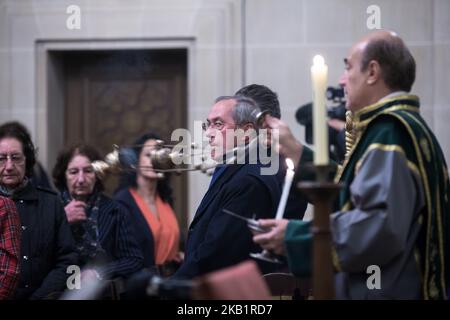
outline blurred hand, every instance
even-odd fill
[[[81,281],[87,283],[100,280],[99,274],[93,269],[87,269],[81,272]]]
[[[338,131],[345,129],[345,121],[344,121],[337,119],[332,119],[328,120],[328,125]]]
[[[67,219],[70,224],[79,222],[87,220],[86,219],[86,212],[85,214],[86,203],[76,200],[72,200],[69,204],[65,206],[65,210]]]
[[[180,251],[176,254],[176,255],[173,260],[176,262],[181,264],[184,260],[184,252]]]
[[[289,220],[285,219],[277,219],[279,220],[271,219],[265,219],[263,220],[258,220],[259,224],[262,228],[270,229],[270,231],[263,233],[254,233],[253,241],[258,244],[264,249],[279,255],[286,255],[286,252],[284,239],[287,226]]]
[[[284,122],[280,120],[269,115],[266,115],[263,124],[263,128],[268,129],[268,136],[267,134],[268,141],[265,143],[270,144],[269,140],[271,136],[276,137],[273,131],[277,130],[278,132],[279,143],[277,151],[286,158],[290,158],[293,162],[296,167],[300,159],[303,148],[303,146],[293,135],[288,125]]]

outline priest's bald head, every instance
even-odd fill
[[[344,59],[345,65],[345,71],[340,80],[340,84],[344,87],[347,99],[347,108],[353,111],[356,111],[364,107],[372,104],[391,93],[398,91],[410,92],[415,79],[415,61],[411,53],[401,38],[393,32],[381,30],[370,33],[354,44],[350,50],[348,56]]]

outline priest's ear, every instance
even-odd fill
[[[373,85],[379,81],[382,77],[382,70],[380,65],[378,61],[374,60],[372,60],[368,63],[367,70],[367,84],[369,85]]]

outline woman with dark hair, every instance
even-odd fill
[[[70,265],[76,265],[78,262],[73,240],[63,209],[56,193],[50,190],[35,186],[30,181],[35,163],[35,149],[29,135],[12,122],[0,126],[0,195],[10,198],[14,201],[19,213],[21,224],[21,270],[18,288],[15,294],[14,299],[41,299],[56,298],[66,287],[67,276],[66,271]]]
[[[85,269],[82,273],[82,279],[90,278],[109,279],[116,277],[127,277],[142,268],[142,256],[134,238],[130,231],[127,215],[119,205],[102,193],[103,187],[101,180],[97,178],[91,163],[101,159],[97,151],[91,146],[80,144],[72,147],[60,153],[53,171],[54,185],[59,189],[66,215],[72,231],[81,264]]]
[[[40,162],[37,159],[33,162],[35,163],[33,167],[32,174],[30,177],[30,181],[33,185],[48,189],[52,189],[53,188],[50,182],[49,176],[44,168]],[[13,121],[3,124],[8,127],[12,128],[16,131],[21,132],[27,140],[31,141],[31,135],[26,126],[18,121]]]
[[[131,158],[134,158],[138,168],[136,172],[128,172],[122,178],[120,187],[114,198],[128,209],[134,222],[135,234],[144,257],[144,267],[150,267],[157,266],[162,275],[172,274],[182,259],[182,254],[179,250],[180,232],[178,222],[171,206],[172,202],[172,191],[168,183],[168,178],[157,174],[153,169],[148,153],[154,148],[159,137],[152,133],[147,133],[135,141]]]

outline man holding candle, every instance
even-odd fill
[[[415,78],[415,61],[405,44],[396,34],[385,31],[376,31],[363,38],[352,47],[345,61],[346,69],[341,81],[347,95],[347,108],[353,113],[353,129],[350,133],[355,142],[335,178],[345,185],[339,194],[337,211],[331,217],[336,277],[336,294],[338,298],[355,299],[446,299],[449,292],[450,273],[449,266],[450,191],[447,168],[443,154],[436,139],[419,113],[419,98],[409,93]],[[254,241],[279,254],[286,254],[292,271],[298,274],[308,273],[311,242],[311,233],[308,223],[300,221],[276,220],[262,220],[260,226],[274,228],[268,233],[254,236]],[[286,124],[274,118],[266,117],[266,127],[279,130],[281,153],[299,163],[300,175],[302,164],[312,160],[312,152],[295,140]],[[367,269],[372,265],[379,266],[381,273],[380,288],[369,289]]]
[[[221,164],[216,168],[208,190],[201,202],[189,227],[187,240],[185,248],[185,260],[173,277],[188,279],[236,264],[250,258],[249,254],[260,250],[259,246],[253,243],[251,233],[246,223],[224,212],[223,208],[233,212],[248,218],[265,218],[274,217],[281,193],[279,183],[275,175],[261,175],[263,165],[259,163],[249,164],[247,157],[245,164],[223,164],[226,157],[236,146],[249,144],[249,136],[236,134],[237,130],[247,131],[256,129],[257,125],[253,114],[257,107],[254,101],[245,97],[232,96],[218,98],[208,115],[207,121],[203,126],[211,148],[211,157]],[[268,266],[261,263],[263,273]]]

